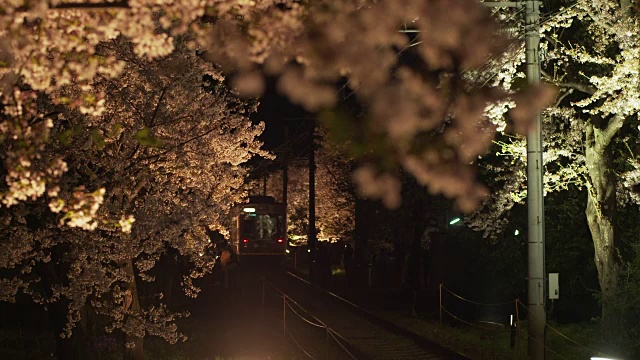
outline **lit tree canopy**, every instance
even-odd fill
[[[12,269],[1,284],[5,300],[24,290],[42,303],[67,298],[70,326],[78,320],[79,309],[89,301],[97,311],[111,318],[111,327],[123,329],[139,350],[144,332],[177,340],[173,317],[162,305],[146,309],[137,301],[135,275],[145,279],[165,246],[176,248],[197,264],[190,277],[201,275],[204,226],[218,226],[225,209],[241,198],[244,173],[239,165],[255,154],[263,155],[255,138],[263,126],[252,127],[246,118],[253,104],[234,97],[222,84],[223,70],[237,91],[247,98],[263,92],[264,74],[278,78],[278,90],[311,112],[340,107],[337,84],[342,84],[363,111],[357,116],[327,116],[330,130],[346,134],[354,153],[370,161],[354,176],[362,194],[381,198],[389,208],[399,205],[399,168],[433,191],[455,199],[462,209],[472,210],[487,192],[476,180],[472,162],[490,146],[497,127],[483,116],[487,106],[508,98],[520,104],[511,117],[525,130],[529,113],[543,103],[549,92],[538,89],[531,94],[509,91],[466,75],[503,51],[506,46],[487,10],[474,0],[228,0],[24,1],[4,0],[0,6],[0,68],[2,113],[0,135],[6,176],[0,197],[5,206],[3,248],[0,267]],[[37,296],[34,287],[41,279],[49,279],[48,289]],[[51,266],[58,270],[39,276],[31,272]],[[35,222],[27,220],[35,214],[41,219]],[[210,84],[200,86],[204,75]],[[191,289],[189,277],[183,282]]]
[[[351,238],[354,227],[355,194],[352,182],[352,175],[353,161],[346,152],[347,144],[337,144],[327,139],[326,130],[321,128],[316,130],[317,143],[315,153],[315,194],[317,235],[320,240],[347,240]],[[288,236],[297,239],[306,239],[308,232],[309,188],[309,175],[308,158],[293,158],[289,157],[288,162],[287,207],[288,217]],[[283,188],[281,172],[268,175],[266,187],[267,194],[281,199]],[[252,185],[253,193],[262,193],[265,179],[256,180]],[[284,143],[283,147],[298,145],[293,143]],[[291,151],[285,148],[281,152]],[[284,155],[277,159],[282,160]],[[304,134],[305,139],[309,136]]]
[[[104,110],[104,94],[92,87],[95,76],[110,78],[122,72],[125,63],[111,55],[99,51],[100,44],[122,35],[132,40],[134,56],[149,60],[170,54],[175,48],[175,37],[191,28],[197,35],[190,44],[206,49],[203,56],[234,74],[234,85],[245,95],[256,95],[263,89],[261,71],[279,77],[278,89],[292,100],[311,110],[330,108],[337,102],[336,83],[343,79],[366,110],[358,127],[360,136],[352,135],[362,144],[381,143],[373,166],[365,167],[355,179],[365,192],[382,198],[389,207],[398,206],[400,191],[385,191],[388,187],[400,189],[395,170],[403,168],[432,190],[456,199],[463,209],[471,210],[487,192],[476,181],[470,162],[487,149],[496,129],[481,116],[485,107],[505,97],[503,89],[472,81],[462,75],[469,70],[478,67],[490,56],[502,52],[504,44],[486,10],[474,0],[397,0],[389,1],[345,0],[336,1],[254,0],[165,1],[143,0],[104,3],[92,0],[87,2],[63,1],[5,2],[0,13],[0,33],[2,37],[3,103],[19,108],[12,86],[19,80],[36,89],[51,93],[73,83],[80,91],[63,98],[53,97],[55,103],[67,102],[89,116],[98,117]],[[543,92],[524,103],[514,117],[525,123],[529,108],[535,108],[545,97]],[[36,197],[49,178],[42,178],[29,193]],[[398,31],[405,28],[420,33],[412,38]],[[24,172],[17,171],[18,180],[28,178]],[[14,197],[13,190],[4,196]]]
[[[51,103],[41,94],[37,106],[57,118],[50,130],[47,146],[42,149],[32,165],[36,169],[41,162],[51,158],[64,163],[68,174],[57,179],[44,199],[18,203],[0,215],[3,220],[0,267],[10,271],[0,280],[2,300],[12,300],[18,290],[30,294],[35,301],[46,304],[63,300],[68,302],[68,336],[83,307],[90,304],[96,312],[109,318],[109,330],[116,328],[124,331],[132,343],[146,334],[161,336],[173,343],[180,338],[174,322],[176,316],[163,305],[161,299],[145,308],[138,300],[135,277],[152,282],[151,271],[167,248],[175,249],[194,265],[182,280],[187,295],[194,296],[198,291],[191,281],[211,270],[213,263],[202,256],[208,243],[206,228],[220,228],[226,211],[244,197],[245,170],[240,166],[254,155],[269,157],[256,139],[263,129],[263,124],[254,125],[247,119],[257,104],[241,100],[225,87],[221,73],[186,47],[184,41],[177,41],[171,54],[155,60],[142,59],[135,55],[135,44],[121,36],[96,47],[96,53],[112,57],[123,65],[123,71],[116,77],[96,76],[91,85],[104,99],[100,115],[84,114],[80,109]],[[71,98],[82,91],[82,84],[69,84],[50,93],[59,99]],[[30,123],[39,123],[40,117],[31,113]],[[29,223],[29,216],[36,216],[39,220]]]
[[[620,239],[615,224],[619,205],[637,205],[638,197],[630,189],[640,181],[638,122],[639,97],[640,34],[637,29],[637,14],[629,1],[599,0],[595,1],[573,1],[565,7],[547,9],[549,15],[543,16],[543,79],[558,86],[560,90],[554,106],[543,112],[545,187],[546,193],[576,187],[585,190],[588,202],[585,212],[595,247],[595,260],[604,301],[603,316],[607,316],[607,298],[614,295],[621,263],[625,255],[620,252]],[[499,155],[506,159],[506,163],[488,162],[488,168],[498,172],[495,178],[500,186],[495,196],[487,200],[483,213],[474,221],[474,225],[494,234],[504,222],[504,213],[515,203],[523,201],[526,197],[525,166],[526,147],[524,138],[508,135],[497,142]],[[514,80],[520,77],[518,66],[501,66],[495,79],[507,88],[517,86]]]

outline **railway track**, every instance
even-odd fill
[[[467,360],[467,357],[444,347],[375,315],[344,299],[311,284],[302,277],[288,271],[270,271],[260,274],[262,290],[260,296],[263,310],[276,326],[273,331],[281,331],[284,339],[304,357],[316,359],[392,359],[396,360],[411,359],[439,360],[446,359]]]

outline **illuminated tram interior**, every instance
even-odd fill
[[[261,197],[257,199],[254,198],[247,204],[240,205],[235,213],[236,221],[232,242],[234,248],[238,255],[284,255],[287,247],[286,234],[286,221],[284,205],[276,202],[270,197]]]

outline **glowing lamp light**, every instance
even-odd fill
[[[458,217],[453,219],[448,223],[451,225],[453,225],[461,221],[462,220]]]
[[[248,208],[243,208],[243,211],[247,213],[255,213],[256,209],[251,207],[246,207]]]
[[[287,254],[291,252],[289,251],[291,250],[287,249],[285,251]]]
[[[589,359],[594,360],[617,360],[613,358],[602,357],[592,357]]]
[[[514,233],[515,236],[519,235],[519,233],[520,233],[518,229],[516,229]]]
[[[250,241],[247,239],[243,239],[243,243],[247,243]]]
[[[277,240],[278,243],[282,243],[285,241],[283,239],[279,238]]]

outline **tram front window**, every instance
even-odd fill
[[[264,214],[258,214],[252,213],[243,215],[242,230],[243,237],[255,240],[272,240],[283,235],[283,216]]]

